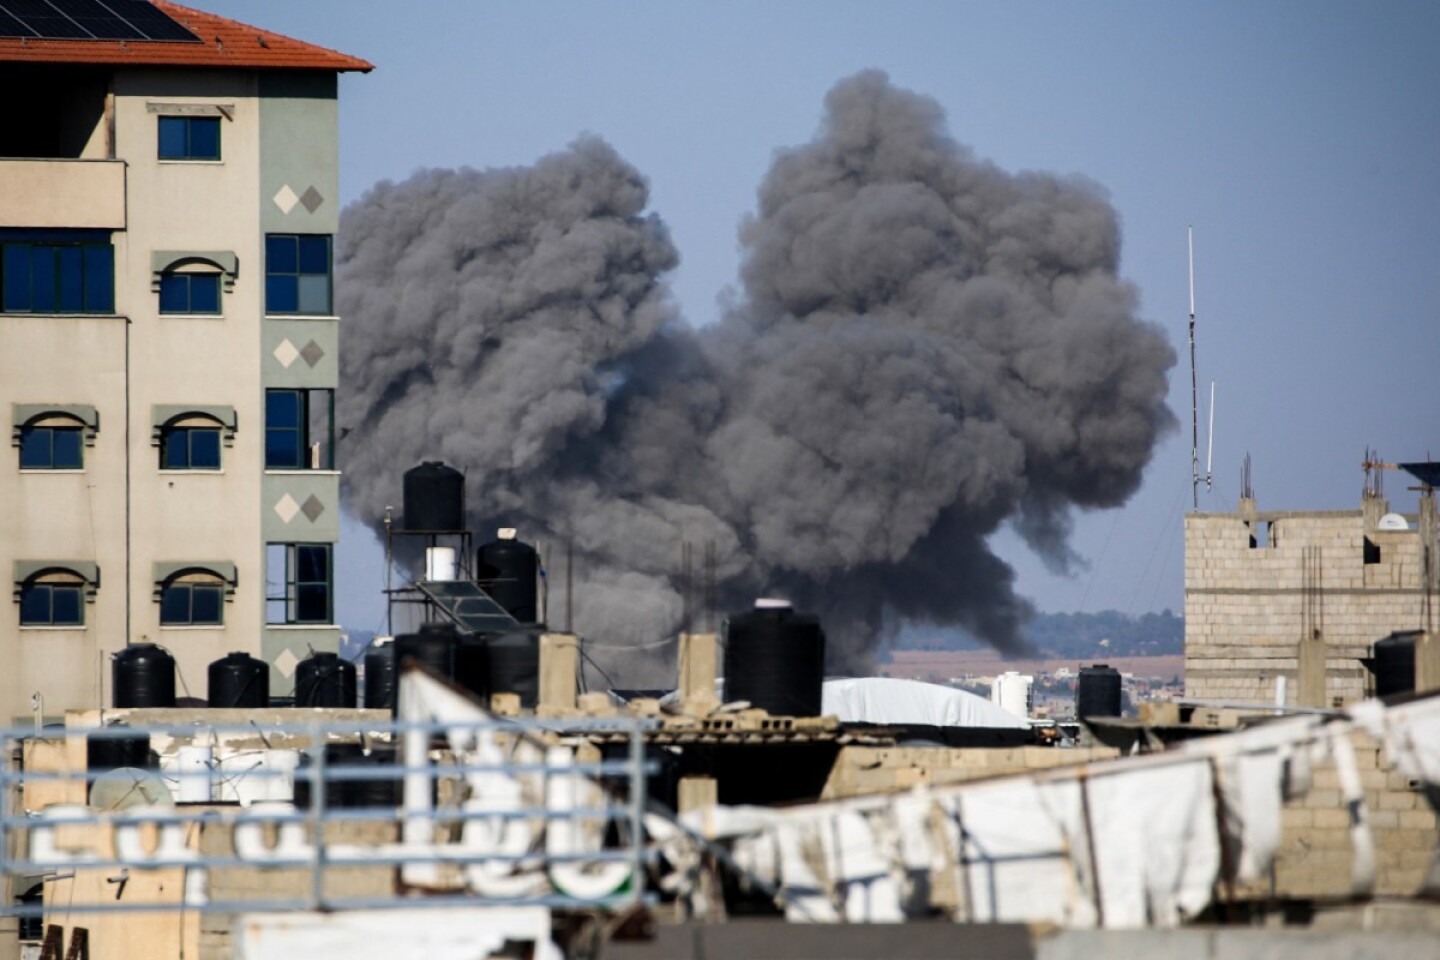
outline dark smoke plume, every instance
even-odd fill
[[[466,471],[472,526],[484,530],[504,521],[549,544],[573,540],[578,559],[577,628],[596,640],[619,645],[656,641],[677,628],[679,541],[715,542],[723,596],[731,605],[763,592],[780,593],[823,616],[836,669],[862,669],[878,637],[908,620],[966,627],[1000,647],[1016,648],[1029,605],[1014,593],[1012,571],[988,549],[987,537],[1008,520],[1046,561],[1063,570],[1074,561],[1067,544],[1071,510],[1120,505],[1136,488],[1158,437],[1174,422],[1163,401],[1173,352],[1158,329],[1137,319],[1135,290],[1119,278],[1119,224],[1101,189],[1084,180],[1001,172],[949,138],[939,106],[869,71],[839,83],[828,96],[821,130],[811,143],[779,153],[742,228],[742,294],[723,320],[696,332],[677,319],[661,277],[678,259],[661,222],[646,210],[645,180],[601,141],[587,138],[525,170],[430,172],[374,189],[344,213],[338,281],[343,316],[341,424],[354,429],[344,448],[349,506],[371,525],[399,497],[401,473],[419,460],[440,458]]]

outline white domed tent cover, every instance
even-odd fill
[[[964,691],[940,685],[893,678],[857,678],[825,681],[822,688],[822,715],[836,715],[841,721],[880,724],[910,724],[949,727],[1027,728],[1027,723],[983,698]]]

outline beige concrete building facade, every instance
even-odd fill
[[[231,651],[247,651],[272,663],[271,693],[288,694],[295,665],[311,649],[335,649],[333,553],[339,530],[339,473],[334,469],[331,413],[338,374],[338,321],[333,308],[333,241],[338,225],[337,74],[369,63],[162,1],[154,6],[194,38],[161,42],[0,37],[0,75],[5,89],[34,91],[30,111],[0,133],[0,408],[11,416],[9,458],[0,471],[0,568],[11,577],[11,601],[0,622],[0,723],[50,719],[112,702],[110,656],[130,643],[158,642],[177,658],[179,696],[205,698],[207,665]]]
[[[1398,517],[1380,495],[1367,495],[1354,511],[1262,511],[1248,498],[1232,513],[1193,513],[1186,517],[1185,680],[1187,698],[1241,704],[1272,704],[1281,696],[1285,703],[1332,707],[1351,704],[1373,691],[1371,676],[1360,660],[1371,656],[1374,643],[1397,631],[1435,631],[1436,572],[1432,560],[1436,547],[1435,500],[1429,493],[1422,496],[1420,514]]]

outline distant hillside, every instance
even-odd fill
[[[1100,656],[1151,656],[1183,653],[1184,621],[1169,610],[1136,617],[1112,610],[1095,613],[1040,614],[1022,632],[1037,650],[1061,658],[1084,658]],[[984,644],[965,633],[938,634],[926,631],[911,631],[894,644],[895,649],[942,650],[975,648]]]

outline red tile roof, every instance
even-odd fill
[[[152,0],[155,6],[200,38],[199,42],[0,38],[0,62],[77,63],[146,66],[200,67],[225,67],[243,69],[288,69],[369,72],[374,65],[362,59],[164,0]]]

